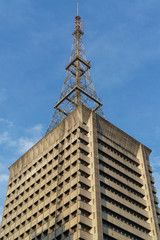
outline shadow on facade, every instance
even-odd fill
[[[73,234],[68,228],[67,230],[63,224],[62,226],[60,222],[56,224],[57,226],[56,228],[55,225],[51,226],[49,222],[48,222],[45,230],[38,232],[38,229],[35,229],[30,235],[30,240],[61,240],[63,239],[68,240],[72,240],[73,238]]]

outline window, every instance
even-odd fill
[[[80,138],[80,142],[86,146],[88,145],[88,142],[83,139]]]
[[[77,210],[75,210],[75,211],[71,213],[73,219],[74,218],[77,216]]]
[[[66,157],[67,162],[69,160],[70,160],[70,155]]]
[[[38,161],[40,164],[42,162],[42,158],[41,157]]]
[[[51,175],[52,171],[53,170],[48,171],[47,175],[48,174],[49,175]]]
[[[53,153],[53,149],[52,148],[49,152],[51,155]],[[52,160],[51,159],[51,161],[52,161]]]
[[[57,221],[57,226],[60,227],[62,226],[62,221],[61,219],[58,223]]]
[[[138,229],[138,230],[147,234],[151,231],[134,222],[118,214],[111,210],[106,208],[107,207],[102,207],[102,211],[115,218],[136,229]]]
[[[74,135],[76,135],[77,131],[77,129],[76,129],[71,133]]]
[[[69,216],[68,216],[64,218],[64,222],[66,223],[69,222]]]
[[[69,195],[70,189],[66,191],[65,194],[68,196]]]
[[[77,230],[77,225],[76,225],[72,227],[71,230],[72,232],[76,232]]]
[[[129,197],[129,196],[124,194],[121,192],[117,190],[102,182],[100,182],[100,186],[104,188],[105,189],[106,189],[111,192],[126,200],[139,207],[143,209],[147,208],[146,207],[146,206]]]
[[[50,214],[52,215],[50,216],[55,217],[55,211]]]
[[[27,170],[31,172],[32,167],[31,167]]]
[[[45,230],[43,233],[44,237],[48,235],[48,230]]]
[[[67,183],[69,183],[70,179],[70,177],[69,177],[64,181]]]
[[[83,135],[87,135],[88,133],[86,130],[80,127],[79,126],[80,131]]]
[[[91,227],[88,226],[88,225],[81,223],[80,222],[81,228],[82,230],[88,232],[90,231]]]
[[[143,198],[144,196],[144,195],[137,191],[133,188],[128,185],[125,184],[115,178],[111,176],[113,174],[110,175],[106,173],[101,170],[100,171],[100,175],[106,178],[107,179],[111,180],[112,181],[123,188],[126,189],[131,192],[138,196],[138,197]]]
[[[75,191],[77,187],[77,184],[76,183],[73,187],[72,185],[72,190]]]
[[[70,141],[71,135],[70,134],[66,137],[68,141],[69,139]]]
[[[57,238],[56,236],[56,240],[61,240],[62,238],[62,236],[60,234]]]
[[[92,214],[91,213],[83,209],[81,209],[81,214],[86,217],[88,217]]]
[[[76,145],[77,141],[76,139],[72,144],[73,146]]]
[[[77,174],[77,173],[76,171],[73,175],[72,173],[72,177],[73,179],[76,178]]]
[[[51,160],[47,163],[50,165],[51,165],[53,161]]]
[[[36,167],[37,163],[37,162],[33,164],[33,167]]]
[[[70,145],[65,149],[68,151],[70,150]]]
[[[80,183],[82,189],[87,190],[89,190],[90,187],[87,185],[83,183]]]
[[[67,173],[70,169],[70,166],[69,165],[66,169]]]
[[[55,149],[58,149],[59,145],[58,143],[55,147]]]
[[[77,199],[77,197],[76,197],[72,199],[72,202],[73,204],[76,203]]]
[[[66,209],[69,208],[69,202],[68,202],[64,205]]]
[[[41,169],[40,168],[37,172],[39,175],[41,173]]]
[[[50,204],[48,204],[44,207],[47,209],[49,209]]]
[[[91,202],[90,201],[90,199],[84,196],[80,195],[81,201],[87,203]]]
[[[63,139],[61,142],[62,145],[64,145],[65,140]]]
[[[64,237],[69,237],[69,230],[68,230],[64,232]]]
[[[85,177],[86,178],[90,177],[88,176],[90,175],[85,172],[81,170],[80,171],[81,176]]]

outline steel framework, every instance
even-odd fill
[[[77,11],[77,15],[75,18],[75,25],[73,34],[74,38],[72,48],[71,55],[69,63],[66,67],[67,72],[63,86],[60,96],[59,101],[54,105],[55,111],[48,128],[46,134],[48,133],[59,123],[69,114],[80,104],[85,105],[93,111],[104,118],[105,118],[104,114],[102,110],[102,102],[98,99],[91,77],[89,69],[91,68],[90,62],[86,58],[82,37],[84,33],[81,29],[81,19],[78,15],[78,9]]]

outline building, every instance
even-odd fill
[[[66,68],[67,73],[63,89],[59,100],[55,107],[55,113],[45,136],[9,168],[10,174],[0,233],[0,240],[35,240],[39,239],[46,240],[127,240],[131,239],[138,240],[156,240],[160,239],[159,217],[160,211],[152,174],[152,169],[149,163],[149,157],[151,150],[113,125],[105,119],[101,108],[102,104],[98,99],[93,86],[89,73],[90,64],[85,57],[82,39],[83,32],[81,29],[80,17],[78,15],[75,20],[74,39],[73,47],[70,61]]]

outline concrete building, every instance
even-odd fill
[[[54,127],[36,144],[9,168],[10,174],[0,233],[0,240],[65,240],[160,240],[160,217],[159,219],[160,211],[152,174],[152,169],[149,163],[149,157],[151,150],[113,125],[98,114],[96,110],[101,107],[101,103],[96,99],[96,95],[90,95],[90,91],[84,93],[84,86],[81,88],[82,81],[79,81],[80,77],[87,73],[90,67],[89,63],[81,57],[78,49],[77,53],[66,68],[68,72],[75,76],[76,84],[70,93],[64,94],[56,106],[56,110],[66,113],[58,108],[62,102],[67,100],[76,106],[69,114]],[[79,47],[79,40],[83,34],[80,28],[80,17],[77,16],[74,34],[76,41],[76,47]],[[82,94],[95,101],[99,105],[92,110],[85,106],[82,101]],[[73,67],[76,67],[76,75]],[[86,98],[83,102],[87,102]]]
[[[73,112],[51,131],[9,168],[10,175],[1,228],[0,240],[23,240],[38,239],[51,240],[55,239],[104,240],[126,240],[130,239],[139,240],[159,240],[159,229],[158,216],[160,213],[158,206],[158,200],[155,195],[156,191],[154,185],[154,180],[151,174],[152,168],[150,167],[148,158],[151,150],[128,135],[84,106],[80,105]]]

